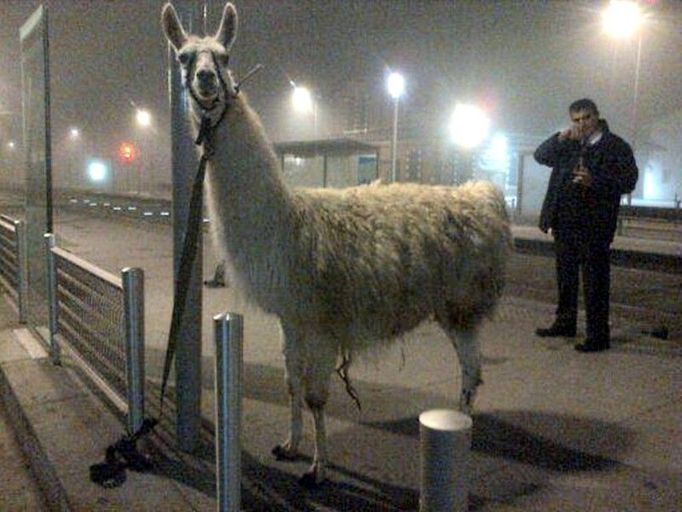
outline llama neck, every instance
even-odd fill
[[[283,181],[279,162],[268,139],[257,115],[249,106],[245,97],[239,94],[216,129],[214,141],[215,151],[209,162],[207,176],[208,206],[218,239],[227,249],[236,266],[245,265],[252,266],[264,258],[272,258],[283,236],[291,233],[288,224],[292,207],[291,196]]]

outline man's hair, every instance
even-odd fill
[[[595,102],[588,98],[585,98],[574,101],[569,107],[569,112],[577,112],[582,110],[586,110],[590,111],[597,117],[599,117],[599,112]]]

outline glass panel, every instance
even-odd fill
[[[23,133],[25,153],[26,190],[25,214],[27,227],[28,271],[28,319],[30,324],[36,327],[47,324],[48,318],[46,274],[46,256],[44,234],[52,229],[51,208],[51,171],[50,164],[48,66],[47,39],[47,13],[41,5],[20,29],[21,44],[22,94],[24,125]]]

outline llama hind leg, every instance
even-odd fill
[[[284,336],[285,378],[288,390],[290,403],[290,427],[287,439],[282,443],[274,447],[272,452],[278,460],[293,460],[299,457],[298,449],[302,438],[303,425],[302,420],[303,396],[303,348],[302,341],[298,339],[293,331],[283,326]]]
[[[480,349],[476,330],[463,330],[449,329],[448,334],[457,353],[461,369],[462,384],[459,403],[459,407],[461,411],[467,414],[472,414],[477,388],[482,383],[481,374],[481,360]]]
[[[326,430],[324,408],[328,399],[331,377],[336,361],[336,350],[331,346],[320,346],[315,348],[315,353],[311,358],[306,372],[305,389],[305,401],[313,414],[315,441],[315,450],[312,465],[301,477],[301,484],[307,487],[315,487],[323,483],[326,478],[327,450]]]

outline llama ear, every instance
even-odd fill
[[[162,26],[165,34],[168,40],[177,51],[184,45],[187,40],[187,36],[182,26],[174,7],[169,3],[167,3],[162,10]]]
[[[236,9],[232,3],[227,3],[224,8],[221,23],[215,37],[226,49],[229,49],[236,37],[237,27],[237,22],[238,22]]]

